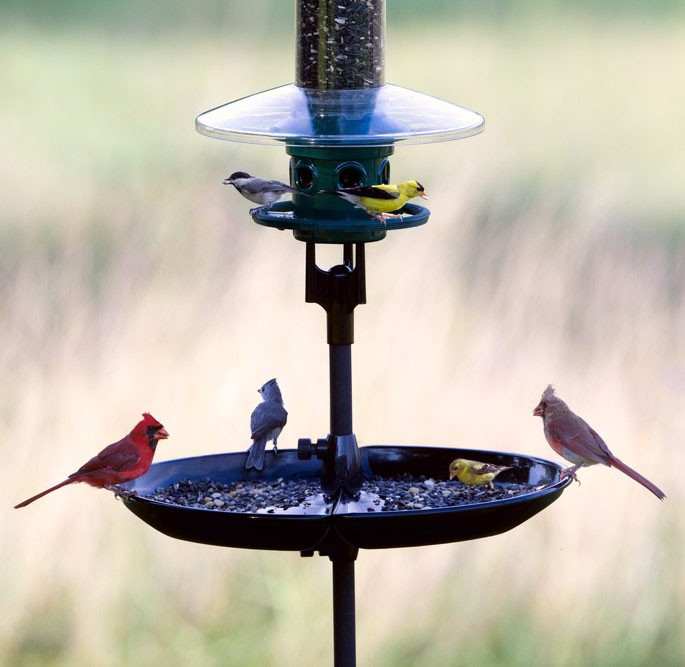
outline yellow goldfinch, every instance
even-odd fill
[[[486,485],[492,486],[492,480],[502,472],[512,467],[502,466],[465,459],[456,459],[449,465],[449,476],[450,480],[456,478],[464,484],[471,486]]]
[[[409,200],[418,196],[424,199],[428,199],[423,186],[418,181],[410,180],[396,185],[388,184],[382,184],[371,186],[360,186],[335,190],[331,193],[336,195],[365,210],[371,215],[382,220],[389,214],[402,208]]]

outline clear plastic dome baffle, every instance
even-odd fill
[[[416,144],[447,141],[467,137],[483,131],[484,117],[476,112],[427,95],[390,84],[369,88],[337,90],[323,90],[304,88],[292,84],[275,88],[228,103],[198,115],[196,122],[197,131],[207,136],[237,142],[299,145],[323,147],[387,146],[399,143]]]

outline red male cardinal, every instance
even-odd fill
[[[542,395],[540,402],[534,410],[533,415],[542,417],[544,425],[544,433],[549,444],[559,455],[574,464],[562,472],[563,476],[575,476],[575,472],[581,467],[599,463],[616,468],[645,487],[662,501],[666,496],[659,488],[613,455],[603,440],[583,419],[572,412],[563,400],[557,397],[552,386],[548,385]]]
[[[111,489],[114,485],[138,478],[147,472],[151,464],[158,441],[169,437],[168,433],[161,423],[148,413],[143,413],[143,418],[128,435],[119,441],[108,446],[65,480],[18,504],[14,509],[24,507],[47,494],[67,485],[78,482],[85,482],[94,487]]]

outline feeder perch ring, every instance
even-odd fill
[[[302,241],[312,241],[318,243],[350,243],[382,240],[388,231],[411,228],[424,225],[430,217],[430,212],[427,208],[409,202],[400,210],[382,222],[377,217],[365,216],[351,219],[347,218],[324,218],[297,214],[294,205],[291,201],[283,201],[268,207],[264,206],[251,209],[250,214],[256,224],[282,230],[293,230],[295,238]]]

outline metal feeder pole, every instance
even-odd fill
[[[343,307],[334,307],[327,309],[329,352],[330,384],[330,439],[334,466],[333,473],[337,479],[347,480],[350,466],[359,464],[359,454],[353,432],[352,393],[352,374],[351,351],[353,339],[353,324],[355,301]],[[355,560],[359,551],[355,548],[336,548],[328,555],[332,562],[333,580],[333,605],[334,667],[354,667],[356,663],[355,567]],[[347,273],[341,273],[348,281],[357,274],[352,267],[352,244],[344,244],[344,263],[339,267],[334,267],[331,271],[347,269]],[[357,244],[357,255],[364,255],[364,244]],[[343,485],[338,491],[344,495],[348,491]],[[362,272],[364,267],[362,258]]]
[[[330,383],[330,432],[332,436],[343,436],[353,433],[352,392],[352,374],[351,347],[354,333],[353,310],[357,303],[349,303],[345,309],[345,304],[339,304],[329,310],[327,327],[328,331]],[[354,271],[352,244],[346,243],[343,247],[343,263],[340,268],[339,274],[344,279]]]
[[[315,448],[317,456],[324,460],[323,486],[330,495],[343,499],[353,497],[361,485],[360,456],[353,430],[352,405],[352,379],[351,350],[354,332],[354,308],[365,301],[365,251],[363,242],[356,244],[356,266],[352,244],[344,244],[343,263],[326,271],[316,266],[315,244],[309,241],[306,252],[306,301],[320,304],[327,311],[327,339],[329,346],[330,384],[330,433],[328,438],[320,441],[313,447],[311,441],[301,440],[297,447],[304,458],[309,458]],[[333,570],[334,667],[352,667],[356,664],[354,563],[359,550],[338,539],[320,550],[320,554],[329,556]]]
[[[330,397],[330,430],[333,440],[338,436],[353,436],[352,387],[352,362],[351,357],[354,313],[353,306],[349,312],[338,315],[329,314],[329,337],[333,327],[348,332],[349,342],[335,343],[329,339]],[[355,563],[357,549],[344,553],[331,554],[333,577],[333,619],[334,641],[334,667],[354,667],[356,663]],[[344,266],[352,271],[352,244],[344,244]],[[359,244],[359,248],[363,257],[364,249],[363,244]],[[342,322],[330,322],[337,316]],[[336,465],[336,473],[343,472]]]
[[[334,667],[356,667],[356,635],[354,559],[348,559],[332,558],[333,582],[333,618],[334,640]]]

